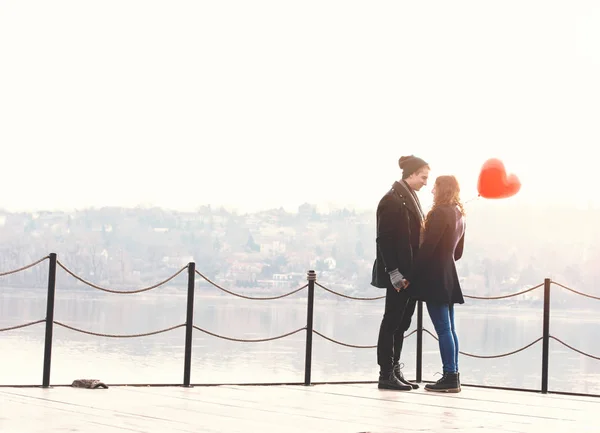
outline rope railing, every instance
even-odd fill
[[[167,283],[176,277],[188,268],[187,265],[183,267],[177,272],[166,279],[160,282],[148,287],[140,289],[127,291],[122,291],[105,288],[90,282],[84,279],[76,274],[59,261],[57,259],[57,265],[73,277],[83,283],[93,288],[106,292],[116,294],[133,294],[145,292],[159,287]]]
[[[14,270],[2,272],[0,273],[0,277],[1,277],[21,272],[33,267],[46,260],[50,257],[46,256],[30,264]]]
[[[125,291],[106,288],[93,283],[78,275],[57,259],[57,265],[74,278],[83,283],[93,288],[110,293],[121,294],[133,294],[145,292],[159,287],[169,282],[187,269],[188,265],[184,266],[179,270],[166,279],[148,287],[134,290]],[[228,294],[242,298],[252,300],[271,300],[280,299],[294,294],[306,288],[309,285],[304,285],[292,291],[282,295],[266,297],[256,297],[243,295],[224,288],[210,279],[196,269],[195,273],[213,286]],[[528,289],[506,295],[494,296],[485,296],[463,295],[464,298],[482,300],[494,300],[505,299],[525,294],[543,286],[543,282]],[[373,297],[358,297],[344,294],[331,289],[319,283],[315,284],[329,293],[337,296],[352,300],[368,301],[384,299],[386,295]],[[45,256],[30,264],[10,271],[0,272],[0,277],[6,276],[24,271],[33,267],[48,259],[50,256]],[[586,297],[591,299],[600,300],[600,297],[584,293],[571,288],[555,281],[551,281],[551,283],[578,295]]]
[[[37,324],[45,322],[45,318],[40,320],[34,321],[14,326],[4,328],[0,328],[0,332],[10,331],[27,327]]]
[[[578,295],[586,297],[591,299],[600,300],[600,297],[595,296],[580,292],[573,289],[564,285],[554,281],[550,282],[560,287]]]
[[[332,290],[319,283],[314,283],[318,286],[324,290],[328,292],[337,296],[342,297],[347,299],[356,300],[366,301],[384,299],[386,295],[375,297],[355,297],[343,294]]]
[[[459,351],[460,354],[471,357],[483,359],[489,359],[505,357],[511,355],[515,354],[528,348],[541,341],[543,337],[541,337],[517,350],[496,355],[480,355]],[[346,347],[362,349],[372,349],[377,347],[377,345],[358,345],[347,343],[331,338],[316,330],[313,330],[314,333],[327,340],[333,343]],[[431,336],[438,341],[438,337],[425,328],[423,331]],[[404,336],[405,339],[418,332],[414,329],[412,332]]]
[[[64,328],[80,333],[99,337],[120,338],[135,338],[155,335],[171,331],[186,326],[185,323],[154,331],[144,333],[130,334],[114,334],[94,332],[75,327],[55,320],[53,323]],[[206,334],[222,339],[238,342],[263,342],[276,340],[290,336],[302,331],[306,330],[306,327],[302,327],[292,331],[273,337],[258,339],[245,339],[229,337],[209,331],[193,324],[193,328]],[[40,323],[46,322],[45,318],[40,320],[6,328],[0,328],[0,332],[14,330],[34,325]]]
[[[385,295],[373,297],[365,297],[353,296],[336,291],[316,281],[316,274],[313,270],[307,273],[307,283],[296,289],[280,295],[266,296],[249,296],[226,289],[195,269],[195,263],[191,262],[163,281],[141,289],[131,290],[116,290],[99,286],[78,275],[58,260],[55,252],[23,267],[0,273],[0,277],[28,270],[49,258],[47,310],[47,318],[1,328],[0,332],[13,331],[42,323],[46,323],[46,332],[44,356],[44,372],[43,387],[49,387],[50,379],[50,363],[53,325],[91,336],[113,338],[133,338],[157,335],[181,328],[185,328],[185,347],[184,386],[189,386],[190,382],[192,339],[193,330],[220,339],[234,342],[247,343],[269,342],[292,336],[301,332],[306,332],[305,370],[305,386],[311,383],[312,336],[316,334],[325,340],[337,345],[358,349],[376,349],[376,344],[362,345],[341,341],[326,335],[313,327],[313,321],[315,298],[315,286],[330,294],[350,300],[369,301],[385,299]],[[80,328],[54,319],[54,306],[56,275],[57,266],[61,268],[69,275],[88,286],[105,292],[119,294],[133,294],[145,292],[167,284],[187,269],[187,316],[185,322],[158,330],[132,334],[116,334],[97,332]],[[197,276],[214,287],[230,295],[249,300],[276,300],[291,296],[307,289],[307,321],[305,326],[275,336],[260,338],[244,338],[225,335],[194,325],[194,293]],[[543,287],[543,335],[522,347],[504,353],[489,355],[458,351],[461,355],[481,359],[495,359],[510,356],[523,351],[542,341],[542,393],[548,393],[548,373],[549,341],[554,340],[568,349],[591,359],[600,360],[599,356],[592,355],[574,347],[549,333],[551,283],[572,293],[600,301],[600,297],[578,291],[547,278],[542,283],[514,293],[494,296],[486,296],[462,295],[468,299],[491,300],[505,299],[522,295]],[[416,333],[417,339],[417,381],[421,381],[421,373],[423,348],[422,335],[426,333],[435,339],[440,340],[434,333],[423,327],[423,302],[419,301],[417,313],[417,328],[403,337],[408,338]]]
[[[469,295],[463,295],[464,298],[483,300],[493,300],[504,299],[521,295],[527,293],[544,286],[544,283],[542,283],[522,291],[506,295],[486,297],[475,296]]]
[[[362,349],[372,349],[377,347],[377,345],[356,345],[339,341],[327,336],[320,332],[316,330],[313,330],[313,333],[320,336],[320,337],[333,343],[339,345],[346,347]],[[417,332],[417,330],[414,330],[408,334],[404,336],[404,340],[405,339],[411,336]]]
[[[506,295],[498,296],[484,297],[469,295],[463,295],[465,298],[483,300],[493,300],[504,299],[521,295],[542,287],[543,287],[544,283],[542,283],[535,286],[522,291]],[[376,297],[356,297],[337,292],[319,283],[316,283],[317,286],[328,292],[337,296],[352,300],[367,301],[385,299],[385,295]]]
[[[537,343],[543,339],[543,337],[539,337],[539,338],[528,344],[520,348],[513,351],[508,352],[496,355],[478,355],[461,351],[459,350],[460,354],[470,357],[484,359],[491,359],[504,357],[518,353],[532,346]],[[437,341],[439,341],[438,337],[428,330],[423,328],[423,331],[433,337]]]
[[[196,274],[198,275],[210,284],[216,288],[224,292],[237,297],[250,300],[272,300],[281,299],[289,296],[299,292],[304,289],[308,287],[308,283],[290,292],[286,293],[282,295],[267,297],[256,297],[244,295],[228,290],[219,285],[211,280],[203,274],[196,270]]]
[[[82,329],[57,321],[53,321],[53,323],[70,330],[81,333],[94,336],[114,338],[132,338],[150,336],[160,334],[186,326],[185,323],[154,331],[144,333],[132,334],[112,334],[95,332]],[[304,327],[273,337],[257,339],[246,339],[230,337],[215,333],[194,325],[193,328],[204,333],[220,339],[237,342],[264,342],[278,340],[298,333],[307,329]],[[543,336],[528,344],[518,349],[508,352],[496,355],[479,355],[462,351],[459,351],[460,354],[474,358],[485,359],[499,358],[509,356],[520,352],[532,346],[542,340]],[[362,349],[372,349],[378,347],[375,345],[357,345],[343,342],[327,336],[317,330],[313,330],[313,333],[333,343],[346,347]],[[600,357],[589,354],[573,347],[556,337],[551,335],[550,338],[560,343],[566,347],[578,353],[593,359],[600,360]],[[0,328],[0,332],[14,330],[45,322],[45,319],[38,320],[6,328]],[[423,332],[427,333],[437,341],[438,337],[427,329],[423,329]],[[404,336],[405,339],[411,336],[417,332],[416,329]]]
[[[464,298],[482,300],[494,300],[505,299],[522,295],[545,286],[543,282],[539,284],[524,290],[506,295],[492,296],[485,296],[463,295]],[[367,301],[384,299],[386,295],[375,297],[356,297],[337,292],[319,283],[316,283],[317,286],[330,293],[343,298],[354,300]],[[558,282],[552,281],[550,282],[571,292],[591,299],[600,300],[600,297],[595,296],[577,291]]]
[[[569,349],[587,357],[597,360],[600,360],[600,357],[589,354],[584,352],[569,345],[560,339],[554,336],[551,335],[548,337],[558,342]]]
[[[133,334],[115,334],[101,333],[84,330],[58,321],[53,321],[53,323],[60,326],[65,328],[76,332],[94,336],[114,338],[134,338],[155,335],[163,333],[182,327],[186,326],[186,324],[181,324],[162,329],[160,330],[143,333]]]
[[[230,341],[239,342],[251,342],[255,343],[262,342],[272,341],[284,338],[293,335],[306,329],[306,327],[299,328],[295,330],[273,337],[264,338],[260,339],[245,339],[229,337],[215,333],[211,332],[207,330],[194,325],[193,328],[199,331],[212,336],[218,338]]]

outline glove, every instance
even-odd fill
[[[405,287],[403,275],[397,270],[399,269],[395,269],[389,272],[391,282],[393,286],[397,291],[401,290]]]

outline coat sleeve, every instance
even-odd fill
[[[416,278],[425,270],[434,253],[437,246],[448,226],[444,211],[440,209],[432,213],[426,230],[424,234],[423,244],[421,245],[415,258],[415,262],[413,268],[409,274],[405,276],[408,281],[414,280]]]
[[[397,268],[403,276],[409,271],[412,263],[412,250],[410,246],[410,228],[406,207],[390,198],[386,198],[379,204],[380,208],[378,212],[376,243],[381,255],[387,273]]]
[[[465,233],[464,232],[461,238],[458,243],[454,252],[454,260],[457,261],[461,258],[463,254],[465,237]]]

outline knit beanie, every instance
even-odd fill
[[[402,179],[405,179],[409,177],[414,173],[424,166],[429,165],[424,160],[413,155],[405,156],[400,157],[399,162],[399,166],[402,170]]]

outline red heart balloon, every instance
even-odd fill
[[[521,189],[521,184],[517,176],[513,174],[507,175],[504,165],[499,159],[493,158],[488,160],[483,164],[478,181],[478,191],[480,195],[485,198],[506,198],[514,195]]]

